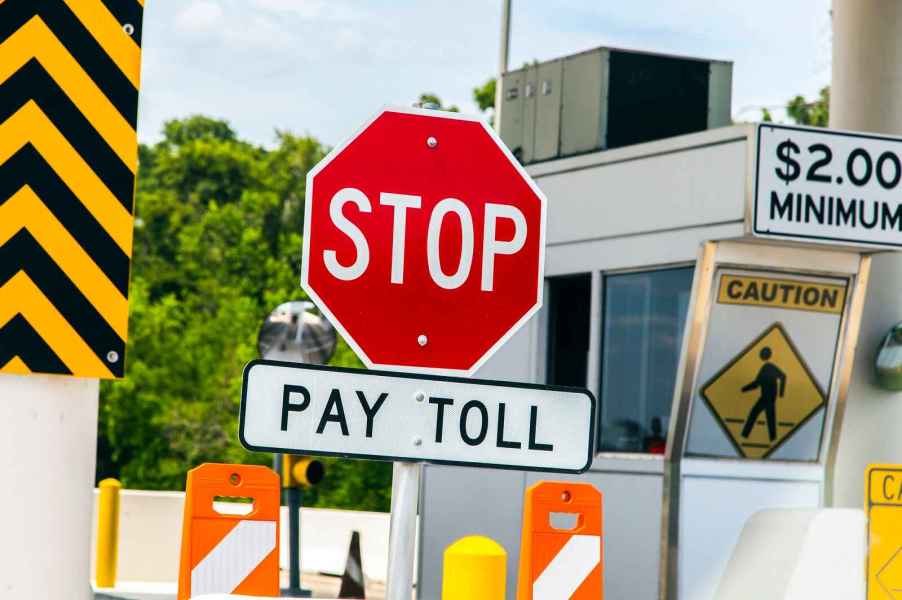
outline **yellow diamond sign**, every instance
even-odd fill
[[[867,539],[868,543],[867,560],[867,600],[902,600],[902,465],[871,465],[866,469],[865,484],[865,507],[868,519]]]
[[[702,386],[701,394],[723,429],[741,456],[753,459],[765,459],[826,404],[826,395],[817,382],[781,324],[775,322]]]

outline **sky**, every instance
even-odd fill
[[[150,144],[158,140],[164,121],[199,113],[228,120],[241,137],[262,145],[272,145],[277,129],[312,135],[331,146],[341,142],[384,105],[411,105],[422,92],[433,92],[466,112],[476,112],[471,90],[498,72],[501,0],[148,0],[145,9],[139,139]],[[534,60],[545,60],[599,46],[608,46],[734,61],[732,113],[735,120],[759,120],[761,107],[781,107],[796,93],[812,97],[830,80],[831,48],[830,0],[757,0],[753,2],[698,0],[513,0],[510,67]]]

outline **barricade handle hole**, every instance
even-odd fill
[[[254,498],[241,496],[214,496],[212,502],[213,510],[219,514],[233,516],[244,516],[248,515],[254,511],[255,505]]]
[[[561,500],[566,503],[569,503],[572,499],[572,495],[570,491],[568,490],[564,490],[561,494]]]
[[[237,486],[241,483],[241,476],[237,473],[232,473],[229,477],[229,481],[232,485]]]
[[[579,513],[555,512],[549,512],[549,524],[551,528],[562,531],[571,531],[578,528],[580,526],[581,516]]]

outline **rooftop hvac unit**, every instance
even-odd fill
[[[523,164],[666,138],[730,124],[732,62],[716,61],[621,50],[602,47],[542,63],[535,63],[504,74],[502,78],[502,103],[500,111],[500,136]]]

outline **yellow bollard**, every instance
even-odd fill
[[[467,536],[456,541],[445,550],[444,557],[442,591],[442,600],[504,600],[505,594],[507,554],[503,547],[490,538],[481,536]]]
[[[118,555],[119,499],[121,484],[118,480],[111,478],[106,478],[99,483],[99,503],[97,527],[96,560],[96,584],[98,588],[115,588]]]

